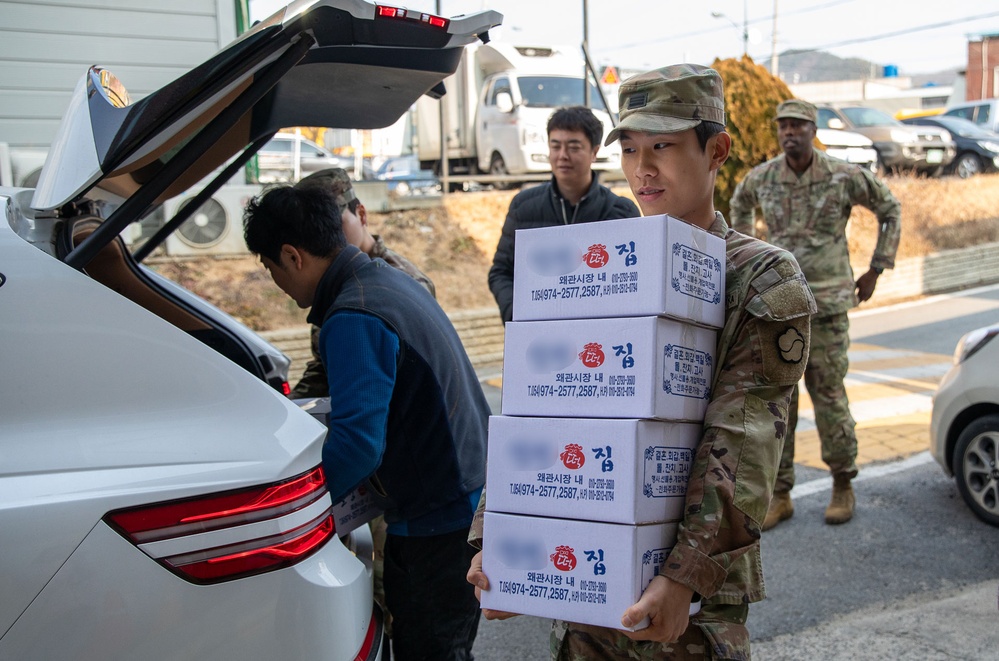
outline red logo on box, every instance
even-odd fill
[[[578,354],[580,359],[584,365],[589,368],[595,368],[600,366],[604,362],[605,356],[602,350],[602,345],[595,343],[588,343],[584,345],[584,350]]]
[[[585,463],[585,456],[583,452],[583,448],[577,444],[568,444],[563,452],[559,456],[565,466],[572,470],[580,469]]]
[[[609,255],[606,249],[606,245],[600,244],[594,244],[589,247],[587,252],[583,257],[584,263],[591,268],[596,269],[601,268],[607,265],[609,260]]]
[[[577,560],[573,553],[574,549],[568,546],[557,546],[555,552],[550,557],[556,569],[565,572],[572,571],[577,564]]]

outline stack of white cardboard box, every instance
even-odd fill
[[[616,628],[625,609],[637,601],[675,544],[677,522],[682,519],[687,480],[710,393],[716,337],[725,315],[725,241],[672,217],[659,216],[517,231],[514,277],[514,320],[506,325],[502,415],[490,417],[483,567],[492,587],[482,595],[482,607]]]

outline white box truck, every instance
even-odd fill
[[[585,59],[571,47],[533,47],[491,42],[466,49],[455,74],[445,79],[446,94],[439,100],[424,95],[416,104],[418,152],[422,167],[441,172],[441,108],[445,112],[449,173],[455,175],[493,174],[541,174],[549,172],[546,126],[551,112],[562,106],[585,105],[585,84],[590,86],[589,105],[604,125],[604,136],[612,129],[611,118],[595,85],[585,78]],[[620,170],[620,146],[615,143],[607,148],[601,145],[594,168],[598,170]]]

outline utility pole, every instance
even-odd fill
[[[440,166],[440,178],[441,182],[442,196],[446,197],[450,190],[450,169],[448,155],[448,139],[449,125],[446,105],[448,101],[442,98],[439,102],[439,132],[441,145]],[[435,15],[442,16],[441,0],[435,0]]]
[[[779,77],[778,66],[777,39],[777,27],[778,5],[778,0],[774,0],[772,33],[772,40],[771,71],[771,75],[775,77]]]
[[[743,55],[744,57],[748,55],[748,41],[749,37],[748,28],[748,0],[744,0],[744,5],[743,28],[742,34],[743,48]]]
[[[588,44],[588,0],[582,0],[583,17],[583,30],[582,51],[588,56],[589,51]],[[591,98],[588,74],[587,66],[584,60],[583,80],[584,92],[584,105],[591,108]],[[595,71],[593,76],[597,77]]]
[[[749,35],[748,30],[748,15],[747,0],[744,0],[744,12],[743,23],[741,28],[743,49],[743,56],[748,55],[748,39]],[[738,30],[740,26],[729,16],[721,12],[713,11],[710,13],[715,18],[723,18],[727,20]]]

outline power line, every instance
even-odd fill
[[[958,24],[971,21],[991,18],[999,16],[999,11],[972,16],[920,26],[913,27],[882,34],[845,40],[811,48],[796,48],[792,50],[796,53],[806,53],[826,50],[839,47],[861,43],[867,43],[884,39],[896,37]]]
[[[610,52],[659,44],[668,41],[706,35],[729,30],[731,26],[720,26],[666,36],[662,36],[643,41],[626,44],[603,50]],[[825,9],[853,2],[857,0],[834,0],[827,2],[782,13],[783,16],[797,15]],[[772,21],[772,14],[747,20],[745,24],[750,25]]]

